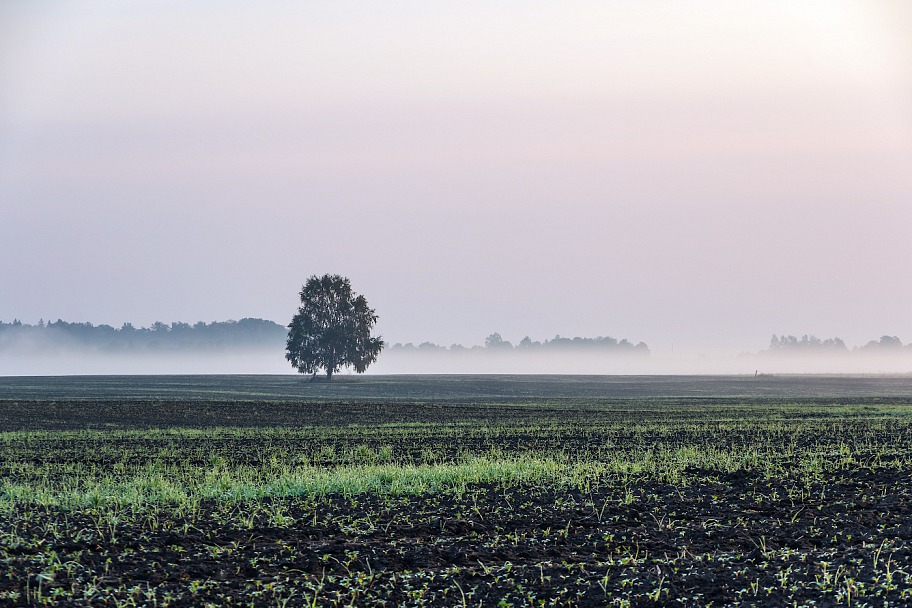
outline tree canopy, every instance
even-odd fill
[[[371,332],[378,318],[374,310],[369,307],[366,299],[353,291],[349,279],[341,276],[327,274],[320,277],[314,275],[307,280],[300,293],[301,304],[288,327],[286,358],[300,373],[315,375],[324,370],[329,381],[340,368],[350,367],[360,374],[377,358],[384,345],[380,336],[372,336]]]

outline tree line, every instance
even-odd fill
[[[792,335],[786,335],[778,336],[774,334],[771,339],[769,348],[764,353],[788,354],[795,353],[808,353],[821,354],[826,353],[841,354],[847,354],[851,352],[865,353],[896,354],[904,352],[912,352],[912,343],[906,345],[896,336],[883,335],[878,339],[870,341],[863,345],[854,347],[850,350],[843,340],[837,337],[833,338],[821,339],[813,335],[804,335],[799,338]]]
[[[8,322],[0,321],[0,350],[35,351],[62,348],[81,348],[103,351],[153,351],[237,348],[259,348],[280,349],[289,336],[288,328],[272,321],[256,318],[244,318],[240,320],[189,323],[179,322],[166,323],[156,322],[147,327],[138,327],[126,322],[119,328],[104,324],[95,325],[89,322],[69,322],[61,320],[31,324],[15,320]],[[527,336],[515,345],[495,332],[486,337],[484,345],[464,346],[458,343],[447,346],[426,342],[416,345],[412,343],[397,343],[390,346],[392,352],[532,352],[541,351],[606,352],[648,355],[650,351],[644,342],[634,343],[627,340],[601,336],[593,338],[556,336],[542,341],[533,340]]]
[[[42,320],[33,325],[16,320],[10,323],[0,322],[0,351],[35,352],[59,349],[81,349],[107,352],[241,349],[271,349],[280,350],[287,336],[287,328],[272,321],[256,318],[244,318],[238,321],[233,320],[207,323],[201,321],[191,325],[183,322],[164,323],[156,322],[148,327],[136,327],[130,323],[125,323],[119,328],[104,324],[97,325],[59,320],[50,323]]]
[[[409,352],[450,352],[454,353],[469,352],[536,352],[540,351],[553,352],[605,352],[647,355],[650,353],[647,343],[641,342],[635,344],[627,340],[601,336],[593,338],[576,337],[568,338],[557,335],[551,340],[533,341],[528,335],[515,345],[502,337],[500,333],[494,332],[486,338],[483,346],[479,345],[468,347],[458,344],[453,344],[448,347],[429,342],[424,342],[417,345],[410,343],[397,343],[390,346],[390,351]]]
[[[24,323],[17,319],[10,322],[0,321],[0,351],[35,351],[80,348],[103,351],[215,350],[236,348],[281,349],[288,337],[288,328],[275,322],[258,318],[244,318],[239,320],[189,323],[179,322],[166,323],[156,322],[147,327],[138,327],[126,322],[119,328],[104,324],[94,325],[88,322],[40,321],[35,324]],[[392,344],[388,350],[399,353],[470,352],[604,352],[648,355],[650,351],[646,343],[600,336],[594,338],[557,336],[540,342],[527,336],[514,345],[496,332],[487,336],[483,345],[465,346],[461,344],[441,345],[432,342]],[[823,339],[809,334],[799,336],[773,334],[765,354],[875,353],[886,354],[912,353],[912,343],[905,344],[896,336],[885,335],[859,346],[850,347],[839,337]]]

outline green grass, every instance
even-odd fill
[[[619,478],[687,484],[689,470],[719,474],[751,470],[764,475],[809,480],[822,472],[852,468],[908,468],[912,462],[912,419],[905,408],[886,406],[800,408],[803,418],[789,418],[789,407],[741,409],[736,417],[716,417],[712,410],[691,411],[687,420],[651,415],[632,423],[627,412],[619,423],[607,412],[584,427],[577,423],[507,424],[484,428],[460,423],[330,427],[174,429],[0,433],[0,503],[49,505],[69,507],[219,500],[236,501],[273,497],[374,492],[400,494],[450,491],[481,483],[534,483],[579,487]]]

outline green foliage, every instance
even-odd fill
[[[369,307],[365,298],[353,292],[349,279],[341,276],[327,275],[310,277],[300,292],[301,305],[288,327],[289,331],[286,347],[286,359],[301,373],[315,375],[323,369],[329,380],[340,368],[351,367],[360,374],[376,360],[384,344],[380,337],[371,336],[371,331],[378,318],[374,310]]]

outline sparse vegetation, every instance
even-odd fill
[[[216,393],[217,379],[200,380],[200,393],[163,399],[149,386],[125,399],[131,384],[109,380],[80,400],[58,398],[53,379],[0,383],[6,398],[0,405],[0,603],[19,605],[207,605],[302,606],[323,605],[570,606],[587,605],[907,605],[912,597],[912,409],[903,397],[718,397],[610,398],[593,395],[595,381],[569,378],[538,382],[540,399],[501,379],[502,398],[460,400],[446,378],[411,381],[378,378],[397,399],[337,399],[360,383],[317,386],[310,405],[278,396],[269,378],[228,379],[247,389]],[[66,416],[72,407],[96,414],[83,419]],[[193,385],[189,380],[172,386],[176,396]],[[231,425],[211,426],[219,412]]]

